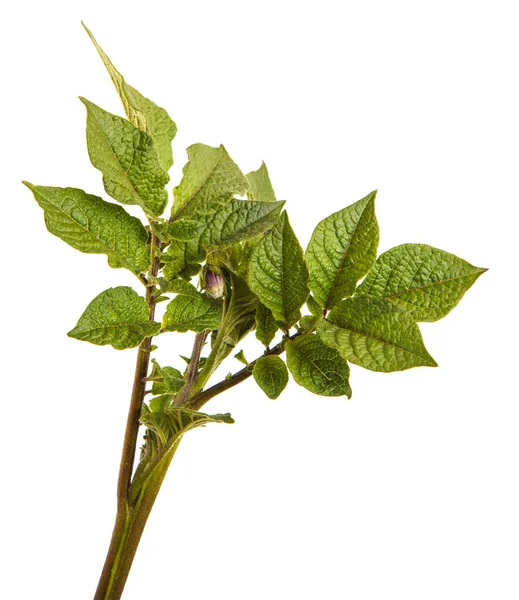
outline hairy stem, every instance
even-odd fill
[[[204,331],[196,334],[191,357],[185,377],[185,384],[176,397],[173,406],[178,407],[182,406],[188,398],[197,376],[199,367],[201,353],[207,336],[208,331]]]

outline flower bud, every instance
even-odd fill
[[[209,268],[205,271],[204,286],[205,290],[207,294],[213,298],[222,298],[224,291],[224,279],[221,274],[214,271]]]

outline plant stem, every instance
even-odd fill
[[[173,406],[178,407],[182,406],[188,398],[197,376],[200,360],[201,353],[207,336],[208,331],[204,331],[196,334],[192,353],[186,373],[184,386],[177,395],[173,403]]]

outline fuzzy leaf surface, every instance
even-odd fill
[[[250,289],[258,296],[261,303],[270,309],[275,319],[281,322],[288,328],[298,321],[300,317],[300,309],[308,296],[308,272],[301,247],[289,223],[287,213],[283,212],[276,225],[271,231],[260,240],[253,250],[248,267],[248,277]]]
[[[272,355],[258,358],[253,369],[253,377],[258,385],[270,399],[277,399],[288,383],[288,372],[287,367],[283,361],[279,356]]]
[[[335,349],[347,360],[370,370],[385,372],[399,371],[419,366],[436,367],[436,363],[425,348],[419,328],[410,314],[387,299],[356,297],[343,301],[330,312],[326,320],[321,320],[318,324],[318,331],[321,338],[326,344]]]
[[[164,109],[158,106],[131,86],[127,84],[122,75],[119,73],[87,27],[83,25],[100,56],[107,70],[118,93],[129,121],[136,127],[145,132],[152,138],[161,167],[167,172],[173,163],[171,143],[177,132],[177,127]]]
[[[181,332],[190,331],[201,332],[205,330],[216,330],[220,326],[222,314],[222,306],[221,302],[214,300],[203,294],[199,293],[197,297],[185,295],[177,295],[168,305],[162,323],[163,330],[168,331],[176,331]]]
[[[188,162],[183,169],[183,176],[181,182],[174,190],[174,202],[171,215],[173,219],[192,217],[196,215],[210,214],[229,202],[234,194],[244,195],[248,188],[248,181],[236,164],[232,160],[223,146],[216,148],[201,144],[193,144],[187,150]]]
[[[355,295],[386,298],[405,309],[418,321],[435,321],[445,316],[458,304],[465,293],[486,269],[475,267],[459,257],[442,250],[423,244],[403,244],[387,251],[380,256],[358,289]]]
[[[130,215],[120,206],[107,202],[96,196],[88,194],[79,189],[38,186],[24,182],[33,193],[36,200],[44,212],[45,222],[48,230],[74,248],[84,253],[107,254],[109,265],[114,268],[124,267],[137,274],[147,271],[150,263],[149,248],[147,243],[148,235],[141,221]]]
[[[368,271],[375,261],[379,238],[379,230],[374,209],[375,191],[364,198],[340,211],[334,213],[320,222],[314,230],[306,252],[306,258],[310,274],[310,288],[321,307],[329,310],[344,298],[352,295],[358,282]]]
[[[69,337],[99,345],[110,345],[119,350],[136,347],[147,337],[157,334],[161,325],[148,319],[149,308],[145,299],[137,294],[131,287],[123,286],[107,289],[92,300],[79,320],[75,328],[68,333]]]
[[[254,200],[268,202],[273,202],[277,201],[274,190],[271,183],[267,168],[263,161],[260,168],[256,171],[251,172],[246,175],[249,185],[249,190],[247,193],[249,199]]]
[[[328,346],[315,334],[305,334],[286,342],[287,364],[290,371],[296,382],[313,393],[324,396],[338,396],[345,395],[349,398],[352,392],[349,382],[349,366],[336,350]]]
[[[103,182],[106,192],[115,199],[123,204],[138,205],[147,213],[153,216],[159,216],[164,210],[168,200],[168,196],[165,186],[169,181],[169,175],[162,169],[151,137],[128,121],[104,110],[85,99],[81,98],[87,109],[87,143],[89,156],[93,165],[103,173]]]

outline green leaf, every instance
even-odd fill
[[[288,371],[286,366],[282,359],[274,355],[258,358],[253,369],[253,377],[258,385],[270,399],[277,399],[288,383]]]
[[[345,359],[370,370],[386,372],[399,371],[419,366],[438,366],[425,348],[420,331],[411,315],[388,300],[365,297],[357,297],[343,301],[329,313],[327,319],[319,322],[318,331],[323,341],[332,348],[336,348]]]
[[[149,402],[149,409],[153,412],[163,412],[170,404],[174,397],[174,394],[168,393],[170,394],[162,394],[153,398]]]
[[[324,344],[316,334],[305,334],[286,342],[287,365],[296,382],[310,391],[319,395],[328,396],[336,396],[345,395],[350,399],[352,391],[349,382],[349,366],[336,350]]]
[[[166,394],[178,392],[184,385],[185,381],[183,376],[178,370],[171,366],[161,367],[155,359],[152,359],[153,366],[152,371],[148,380],[153,381],[152,388],[152,394]]]
[[[321,317],[323,314],[323,310],[311,294],[308,298],[306,303],[308,308],[312,314],[312,315]]]
[[[380,256],[357,290],[356,295],[386,298],[408,311],[416,321],[435,321],[447,315],[459,302],[465,293],[486,269],[475,267],[457,256],[436,248],[422,244],[404,244],[391,249]]]
[[[139,421],[147,427],[144,445],[141,452],[141,457],[130,488],[130,502],[134,503],[148,481],[153,481],[154,477],[163,477],[171,459],[175,452],[184,434],[191,429],[213,422],[233,423],[234,421],[229,414],[223,414],[209,415],[184,408],[167,407],[163,411],[151,412],[145,404]]]
[[[164,186],[169,182],[169,175],[161,168],[151,136],[137,128],[127,120],[107,112],[85,99],[81,98],[87,109],[87,143],[90,160],[94,166],[102,172],[105,190],[112,197],[123,204],[138,205],[148,214],[158,217],[164,210],[169,199]]]
[[[45,223],[50,232],[81,252],[107,255],[109,265],[114,268],[124,267],[136,274],[148,271],[150,261],[147,232],[139,219],[131,216],[120,206],[107,202],[96,196],[87,194],[80,189],[37,186],[27,182],[23,182],[33,193],[36,200],[44,212]]]
[[[234,358],[243,364],[248,365],[249,363],[246,358],[243,350],[240,350],[236,355],[235,353]]]
[[[379,231],[374,209],[375,191],[364,198],[340,211],[333,214],[321,221],[314,230],[306,252],[306,258],[310,274],[310,288],[321,307],[329,309],[336,305],[340,300],[353,294],[357,282],[364,276],[375,261],[379,237]]]
[[[221,302],[214,300],[203,294],[199,293],[197,297],[182,295],[176,296],[168,305],[162,323],[163,330],[168,331],[177,331],[181,332],[190,331],[201,332],[205,330],[216,330],[220,326],[222,314],[222,306]]]
[[[160,329],[160,324],[149,320],[149,308],[145,299],[137,294],[132,288],[124,286],[107,289],[92,300],[79,320],[75,328],[68,333],[69,337],[99,345],[110,345],[119,350],[138,346],[145,338],[157,334]]]
[[[300,320],[299,325],[302,330],[307,331],[312,331],[321,317],[314,315],[304,315]]]
[[[193,245],[193,253],[201,256],[206,249],[223,249],[228,248],[240,242],[258,237],[270,229],[276,224],[284,202],[268,202],[237,200],[233,200],[226,206],[218,210],[214,214],[205,216],[200,219],[204,226],[199,238],[197,245]]]
[[[183,169],[183,177],[180,183],[174,190],[174,202],[171,215],[174,220],[191,216],[213,213],[219,208],[229,202],[234,194],[243,195],[248,188],[247,180],[235,163],[231,159],[223,146],[216,148],[200,144],[193,144],[187,150],[188,162]]]
[[[257,171],[250,172],[246,176],[250,186],[247,195],[250,200],[256,200],[268,202],[275,202],[276,198],[270,179],[267,168],[263,161],[260,167]]]
[[[174,279],[171,281],[161,277],[153,281],[159,286],[161,293],[173,293],[183,295],[191,296],[197,299],[200,293],[191,283],[181,279]]]
[[[197,249],[193,254],[193,245],[186,242],[175,241],[168,247],[166,252],[162,254],[161,258],[165,263],[163,270],[164,277],[171,280],[183,273],[188,268],[194,275],[201,267],[197,264],[204,259],[204,255],[199,255]],[[196,270],[194,267],[196,264]]]
[[[255,318],[256,324],[256,338],[266,346],[268,347],[272,341],[278,329],[277,325],[270,309],[259,303],[257,307]]]
[[[258,297],[261,303],[270,309],[276,321],[282,322],[287,329],[299,320],[301,307],[305,302],[308,296],[308,273],[301,247],[290,225],[287,214],[283,212],[276,225],[267,235],[262,238],[253,250],[249,264],[248,273],[249,286]]]
[[[82,24],[97,50],[112,80],[121,100],[129,121],[136,127],[147,133],[153,140],[162,169],[168,171],[173,162],[171,143],[177,132],[177,127],[164,109],[158,106],[141,94],[134,88],[126,83],[122,75],[118,72],[86,26]]]

